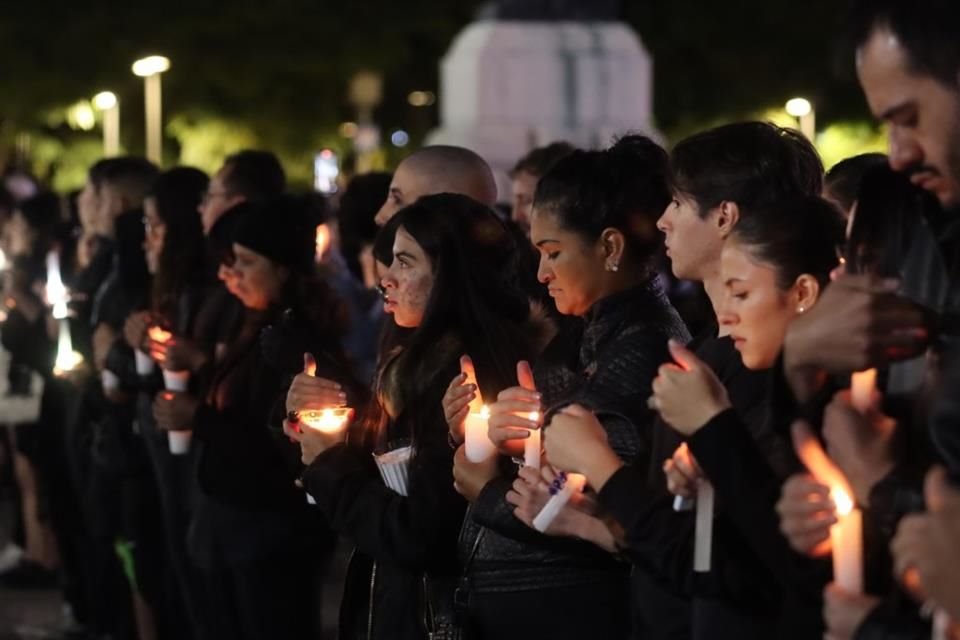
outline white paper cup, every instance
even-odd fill
[[[174,371],[164,369],[162,372],[166,390],[173,391],[183,392],[187,391],[190,375],[190,370],[184,370]]]
[[[167,432],[169,449],[171,454],[176,455],[183,455],[189,452],[192,438],[192,430],[172,430]]]
[[[144,376],[149,375],[153,372],[155,365],[154,360],[147,354],[139,350],[135,350],[136,371],[138,375]]]
[[[105,369],[101,371],[101,380],[104,391],[109,392],[117,390],[120,386],[120,379],[114,372]]]
[[[379,455],[374,455],[376,463],[386,486],[402,496],[408,496],[408,472],[409,464],[413,454],[413,447],[407,446]]]

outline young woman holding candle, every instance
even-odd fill
[[[339,339],[343,326],[341,307],[324,282],[315,276],[313,226],[296,200],[285,199],[254,206],[239,224],[234,239],[236,294],[245,308],[241,329],[221,361],[216,364],[211,383],[203,398],[186,392],[158,392],[153,406],[158,427],[165,431],[192,428],[194,445],[199,447],[198,473],[199,489],[186,546],[202,577],[204,627],[223,637],[251,639],[310,637],[316,634],[316,554],[310,551],[318,536],[318,523],[308,510],[301,491],[294,484],[300,470],[298,451],[281,435],[269,429],[273,405],[284,389],[284,373],[266,358],[259,342],[262,330],[280,322],[288,308],[298,320],[325,376],[336,377],[349,389],[349,372]]]
[[[341,613],[341,638],[422,638],[451,629],[454,590],[460,571],[456,550],[466,502],[452,489],[453,454],[440,401],[465,352],[476,362],[480,388],[491,397],[511,383],[516,360],[534,357],[550,331],[534,313],[513,271],[518,252],[524,250],[490,209],[462,195],[442,194],[423,197],[391,218],[379,236],[377,246],[389,248],[389,256],[377,251],[379,261],[390,266],[382,278],[385,311],[392,315],[395,331],[382,348],[374,390],[375,398],[358,429],[334,436],[303,427],[300,434],[288,428],[290,436],[301,440],[306,468],[302,482],[334,528],[354,542],[357,550],[348,573]],[[287,408],[292,411],[329,406],[337,400],[328,381],[304,374],[296,378],[288,396]],[[392,451],[405,444],[413,446],[405,487],[387,488],[369,453]]]
[[[654,383],[650,403],[668,425],[685,437],[689,450],[682,448],[664,465],[669,491],[682,497],[697,496],[697,482],[708,478],[715,489],[719,537],[704,542],[714,549],[709,578],[714,583],[711,596],[718,606],[740,614],[737,637],[788,637],[776,627],[778,612],[786,595],[769,576],[790,563],[772,517],[774,496],[792,463],[769,455],[774,443],[765,443],[732,406],[726,389],[709,365],[679,343],[671,342],[670,351],[675,363],[662,366]],[[836,246],[842,239],[842,222],[836,209],[818,197],[797,197],[764,210],[745,211],[724,244],[721,255],[721,281],[725,290],[718,312],[720,327],[727,330],[746,367],[752,370],[767,370],[775,363],[789,322],[814,306],[836,263]],[[615,504],[613,492],[629,490],[610,481],[623,465],[604,442],[596,418],[579,407],[569,407],[555,417],[546,432],[547,454],[558,467],[587,474],[588,481],[600,489],[603,504]],[[651,539],[636,535],[645,527],[639,521],[646,498],[635,497],[636,515],[619,508],[613,512],[626,529],[625,544],[645,562],[663,567],[677,559],[689,568],[687,556],[694,543],[692,526],[682,518],[661,532],[664,543],[650,548]],[[765,612],[744,602],[752,585],[768,584],[769,593],[763,596],[773,611]],[[694,637],[728,637],[726,632],[701,627],[694,619]],[[783,580],[810,580],[793,569]],[[737,582],[724,584],[735,572],[740,573]]]
[[[504,390],[490,407],[489,433],[503,455],[497,468],[473,464],[459,454],[454,476],[461,491],[472,503],[462,542],[462,554],[467,563],[468,630],[483,638],[533,638],[627,637],[630,633],[628,566],[587,543],[553,538],[532,531],[514,516],[508,496],[518,468],[505,456],[521,454],[529,430],[539,429],[538,421],[528,419],[533,412],[548,413],[570,402],[580,402],[600,413],[605,435],[623,458],[646,460],[650,450],[649,428],[654,414],[645,406],[645,393],[666,353],[667,339],[688,340],[688,333],[655,277],[655,263],[663,242],[654,225],[670,199],[666,153],[652,141],[639,136],[627,136],[605,151],[576,151],[561,160],[539,181],[533,206],[531,240],[540,252],[539,279],[547,287],[560,313],[577,318],[552,342],[530,370],[519,366],[520,386]],[[448,415],[457,418],[456,404],[471,397],[456,390],[455,385],[447,399]],[[609,548],[613,537],[602,528]],[[458,420],[452,420],[451,431],[459,431]]]
[[[657,223],[664,234],[675,277],[702,282],[715,310],[720,306],[724,293],[720,273],[721,250],[735,225],[749,210],[791,197],[820,194],[823,168],[813,147],[799,134],[765,123],[749,122],[719,127],[688,138],[675,146],[670,160],[673,199]],[[597,497],[604,510],[629,532],[631,547],[645,552],[633,569],[633,631],[636,638],[656,637],[687,638],[691,633],[691,621],[709,637],[721,630],[730,637],[745,637],[754,626],[752,615],[716,605],[715,590],[704,575],[691,581],[690,556],[693,545],[693,513],[675,513],[662,470],[663,460],[670,458],[681,441],[676,432],[658,418],[652,428],[653,453],[648,463],[624,464],[616,458],[603,458],[620,468],[606,484],[594,478],[603,487]],[[688,345],[717,372],[736,408],[764,444],[771,441],[765,422],[766,373],[746,370],[733,342],[719,326],[708,327]],[[751,611],[774,616],[770,590],[764,586],[751,591],[761,596],[750,601]],[[543,485],[536,477],[527,477],[515,486],[518,492],[537,493]],[[566,519],[557,518],[554,533],[584,535],[568,528]],[[735,565],[723,568],[719,574],[744,584]],[[782,460],[787,442],[766,449],[773,460]],[[517,513],[529,522],[521,504]],[[529,500],[521,495],[516,503]]]
[[[135,543],[134,559],[140,588],[148,586],[151,605],[158,615],[158,630],[162,634],[205,636],[201,628],[201,598],[197,587],[196,570],[187,553],[185,544],[191,506],[196,492],[195,456],[173,456],[170,451],[167,432],[158,430],[152,406],[156,393],[163,389],[163,380],[158,367],[152,375],[136,377],[136,416],[151,475],[144,483],[143,496],[131,503],[126,521],[135,523],[134,531],[126,533]],[[207,187],[208,177],[197,169],[181,167],[166,171],[157,178],[144,201],[145,254],[148,270],[152,276],[149,310],[131,313],[124,326],[124,338],[132,350],[149,351],[148,328],[162,323],[175,336],[190,336],[202,296],[203,235],[196,209]],[[162,584],[172,584],[176,587],[169,593],[162,589]]]

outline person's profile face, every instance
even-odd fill
[[[422,323],[432,292],[434,280],[432,261],[416,240],[401,226],[397,230],[394,241],[392,262],[387,268],[380,282],[384,290],[384,311],[393,315],[394,322],[400,327],[411,328],[417,327]]]
[[[951,87],[926,74],[911,68],[908,52],[887,28],[877,28],[857,53],[857,73],[871,112],[889,126],[889,161],[892,169],[909,173],[912,183],[934,194],[945,208],[954,208],[960,205],[960,84]]]

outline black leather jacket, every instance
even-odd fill
[[[597,412],[612,447],[625,460],[647,459],[650,449],[650,426],[654,416],[645,404],[659,365],[668,360],[667,339],[672,338],[686,342],[690,335],[655,278],[641,286],[606,298],[595,304],[580,323],[568,327],[553,340],[534,367],[535,380],[547,414],[567,404],[577,402]],[[487,591],[521,592],[543,588],[625,580],[629,567],[589,543],[541,535],[516,519],[505,497],[516,475],[516,469],[488,484],[472,507],[461,537],[461,553],[468,557],[481,530],[483,534],[468,568],[471,594]]]

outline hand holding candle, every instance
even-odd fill
[[[801,460],[818,481],[830,488],[830,493],[836,508],[837,523],[831,527],[830,536],[834,567],[834,581],[845,591],[852,594],[860,594],[863,590],[862,542],[862,521],[861,512],[855,508],[853,500],[853,491],[843,474],[826,454],[818,441],[806,424],[798,422],[793,425],[793,438],[796,451]]]
[[[489,437],[502,453],[515,457],[526,457],[526,447],[524,441],[532,437],[532,432],[540,429],[539,421],[529,419],[535,413],[539,418],[541,396],[534,388],[533,377],[527,362],[520,362],[517,366],[518,374],[521,384],[498,393],[497,401],[490,406]]]
[[[527,414],[528,420],[537,424],[537,428],[529,431],[528,437],[524,443],[524,466],[530,467],[534,469],[540,469],[542,442],[540,424],[540,411],[532,411]],[[530,391],[536,392],[535,380],[529,363],[525,361],[520,361],[517,366],[518,381],[521,387]]]
[[[583,474],[560,472],[550,487],[551,498],[533,520],[533,528],[542,533],[546,531],[571,499],[574,494],[582,492],[586,485],[586,478]]]
[[[495,448],[488,435],[489,408],[485,405],[477,383],[473,363],[469,356],[463,355],[460,359],[461,373],[454,377],[446,391],[442,403],[445,418],[452,442],[466,444],[466,457],[473,462],[480,462],[495,454]]]
[[[286,408],[288,413],[296,413],[311,409],[321,409],[346,406],[347,397],[341,385],[337,382],[316,376],[316,361],[310,353],[304,353],[304,372],[295,376],[286,398]]]
[[[326,407],[318,409],[306,409],[298,412],[298,426],[304,427],[298,430],[287,431],[287,424],[285,430],[291,438],[299,442],[301,449],[301,461],[308,466],[321,453],[334,446],[343,442],[346,438],[347,428],[354,415],[353,409],[348,407]],[[314,378],[316,371],[316,363],[312,356],[305,354],[304,365],[304,376]]]
[[[956,544],[960,536],[960,490],[948,478],[943,468],[936,467],[927,474],[924,489],[924,494],[927,511],[908,515],[901,520],[891,546],[894,561],[895,573],[908,588],[909,592],[919,600],[925,600],[928,608],[943,612],[940,617],[951,617],[955,620],[960,620],[960,545]]]

